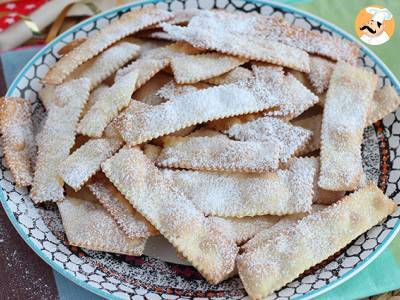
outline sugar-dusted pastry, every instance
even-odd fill
[[[241,244],[253,237],[259,232],[265,230],[269,228],[278,222],[279,218],[278,216],[266,215],[264,216],[259,216],[238,218],[222,217],[208,217],[208,221],[209,220],[217,225],[224,233],[226,235],[233,240],[238,244]]]
[[[164,176],[172,179],[180,190],[206,215],[212,215],[230,217],[238,217],[262,215],[268,214],[279,215],[290,214],[309,211],[311,208],[314,190],[314,178],[317,171],[317,163],[316,158],[293,158],[288,165],[288,169],[280,170],[275,172],[258,174],[196,171],[176,170],[163,170]]]
[[[342,62],[338,62],[335,68],[331,78],[324,108],[321,132],[321,169],[319,181],[319,186],[324,189],[329,190],[343,191],[356,189],[363,174],[361,151],[361,146],[363,135],[363,131],[367,118],[371,101],[377,84],[377,75]]]
[[[133,206],[140,213],[158,229],[163,236],[167,238],[184,257],[188,259],[199,272],[210,282],[215,284],[230,276],[234,270],[236,257],[238,249],[234,241],[224,235],[217,226],[207,220],[205,216],[181,193],[177,189],[173,183],[166,179],[163,175],[139,149],[125,147],[102,165],[104,173]]]
[[[81,44],[85,41],[86,41],[87,38],[78,38],[66,44],[61,48],[57,51],[58,54],[62,56],[68,53]]]
[[[320,57],[316,56],[310,56],[310,72],[306,75],[311,84],[315,92],[319,95],[323,94],[328,89],[329,83],[333,70],[335,66],[335,63],[325,58]]]
[[[253,94],[251,90],[233,85],[222,85],[180,95],[171,100],[160,105],[154,106],[141,112],[126,114],[118,121],[118,127],[122,136],[127,143],[131,145],[137,145],[160,136],[168,134],[189,126],[209,121],[215,119],[231,116],[251,113],[267,109],[276,105],[277,100],[273,99],[260,99]]]
[[[87,199],[83,199],[67,196],[65,199],[57,204],[61,215],[63,225],[69,244],[75,246],[82,247],[91,250],[103,251],[129,255],[139,256],[143,254],[146,238],[139,238],[131,239],[122,232],[112,218],[100,204]]]
[[[31,192],[32,200],[36,203],[48,201],[58,201],[64,198],[63,191],[63,181],[58,175],[58,170],[59,164],[67,158],[74,144],[77,124],[85,104],[89,98],[90,81],[85,78],[71,81],[57,87],[55,91],[55,97],[54,104],[48,114],[44,126],[39,135],[38,142],[38,154]]]
[[[353,65],[356,65],[360,50],[359,46],[355,43],[335,35],[331,35],[317,31],[307,29],[291,24],[283,18],[274,16],[254,15],[254,17],[258,20],[256,24],[247,29],[251,33],[255,34],[267,40],[280,42],[293,47],[299,48],[310,53],[327,57],[335,61],[345,61]],[[235,13],[231,13],[233,21],[237,15],[236,11]],[[223,10],[221,13],[230,14],[224,11]]]
[[[371,102],[367,119],[366,126],[368,126],[381,119],[389,113],[395,110],[400,104],[400,97],[395,89],[391,85],[387,85],[381,89],[375,91],[373,100]]]
[[[143,58],[139,58],[124,68],[120,69],[116,74],[116,80],[124,76],[133,71],[138,71],[138,79],[135,86],[135,91],[142,86],[147,82],[154,76],[168,65],[169,65],[169,60],[167,59]]]
[[[59,84],[63,82],[67,76],[73,72],[78,67],[104,50],[111,45],[117,42],[125,37],[153,24],[170,19],[173,15],[173,14],[164,10],[153,7],[147,7],[140,10],[136,9],[123,15],[120,19],[115,20],[95,34],[91,36],[84,42],[62,57],[49,71],[43,79],[44,82],[50,84]]]
[[[138,56],[140,47],[134,44],[125,42],[120,42],[106,50],[100,54],[79,67],[67,77],[65,81],[69,81],[80,78],[85,77],[90,80],[90,90],[94,89],[104,80],[129,61]],[[42,90],[39,91],[39,96],[46,109],[48,110],[54,100],[54,95],[55,85],[45,85]]]
[[[313,197],[313,201],[312,199],[313,204],[328,205],[335,203],[344,197],[346,193],[343,191],[338,191],[326,190],[320,187],[319,187],[318,183],[320,171],[320,157],[315,157],[316,167],[316,171],[314,179],[314,184],[313,191],[314,189]],[[360,187],[363,182],[362,181],[366,180],[365,176],[363,176],[361,180],[360,181]]]
[[[241,246],[241,250],[245,252],[253,251],[258,248],[264,244],[271,238],[275,235],[285,231],[290,228],[294,227],[299,221],[311,213],[315,213],[327,207],[323,205],[312,205],[311,212],[291,214],[283,216],[275,223],[271,226],[265,229],[259,230],[251,239]]]
[[[110,157],[122,146],[123,142],[117,139],[103,138],[99,138],[97,139],[91,139],[81,146],[71,154],[60,164],[58,173],[64,182],[70,186],[75,190],[78,190],[100,169],[101,163]]]
[[[371,184],[344,198],[339,202],[320,211],[309,215],[300,221],[294,226],[283,231],[274,233],[264,243],[254,250],[238,256],[237,261],[238,272],[245,288],[251,298],[260,299],[277,290],[297,277],[306,270],[331,256],[344,247],[358,236],[376,224],[395,211],[397,206],[393,201],[386,197],[376,184]]]
[[[278,117],[287,121],[293,119],[318,102],[319,98],[309,90],[298,80],[290,73],[285,75],[282,67],[272,66],[266,66],[257,64],[253,64],[252,67],[254,74],[258,81],[265,82],[269,89],[267,97],[280,99],[279,108],[266,112],[266,115]],[[281,99],[286,99],[283,102]]]
[[[89,189],[96,198],[109,213],[122,231],[131,239],[142,238],[147,238],[158,234],[158,232],[144,217],[140,215],[117,189],[109,181],[104,175],[96,176],[95,180],[87,185]]]
[[[66,80],[77,79],[75,78],[85,77],[91,80],[91,90],[96,87],[104,80],[128,62],[133,59],[138,57],[140,48],[138,45],[126,42],[119,42],[98,55],[92,59],[83,64],[75,70],[68,76]]]
[[[196,137],[191,136],[185,137],[177,137],[164,146],[156,162],[157,166],[199,170],[249,172],[259,173],[278,169],[280,160],[283,156],[281,150],[283,146],[278,140],[272,138],[268,141],[260,142],[247,141],[245,142],[232,140],[224,135],[220,134],[212,137]]]
[[[247,62],[247,59],[216,53],[205,53],[203,54],[177,56],[171,58],[171,66],[175,79],[178,84],[185,84],[198,82],[204,80],[221,75]]]
[[[204,48],[228,54],[235,55],[255,60],[265,61],[271,63],[285,66],[303,71],[308,71],[308,57],[307,53],[297,48],[288,46],[275,41],[267,40],[263,37],[255,35],[254,26],[257,21],[258,16],[247,14],[241,14],[239,15],[216,11],[201,11],[189,21],[188,26],[184,27],[163,23],[162,27],[166,32],[176,39],[185,41],[199,48]]]
[[[142,111],[150,107],[150,105],[143,102],[134,100],[132,99],[130,102],[129,106],[123,110],[120,114],[111,121],[104,130],[103,135],[103,137],[123,141],[123,139],[119,132],[117,128],[117,123],[119,116],[123,116],[124,114],[128,114],[136,112]]]
[[[188,9],[174,11],[174,16],[170,19],[165,22],[167,23],[177,25],[187,25],[188,22],[196,15],[202,11],[199,9],[186,8]],[[159,24],[155,25],[153,25],[153,28],[159,28],[162,26]]]
[[[312,135],[310,140],[309,141],[298,153],[300,155],[309,153],[319,149],[320,148],[321,130],[322,118],[322,114],[319,114],[308,117],[307,117],[292,121],[293,125],[301,127],[308,130],[312,132]]]
[[[244,80],[249,79],[253,76],[252,71],[243,67],[239,66],[224,74],[205,80],[208,83],[216,85],[225,84],[236,83],[236,82]]]
[[[291,125],[291,124],[272,117],[262,117],[249,122],[233,124],[231,127],[223,132],[235,140],[246,141],[250,141],[265,142],[271,140],[277,140],[282,144],[281,155],[281,162],[287,162],[289,158],[306,147],[312,137],[312,132],[309,130]]]
[[[32,113],[32,110],[30,102],[21,98],[9,97],[0,98],[0,128],[2,136],[2,144],[6,162],[17,185],[20,186],[31,186],[33,179],[33,170],[31,161],[34,155],[35,155],[36,147],[33,131],[33,126],[31,117]]]
[[[156,93],[156,95],[166,100],[170,100],[175,98],[175,97],[188,93],[195,92],[201,88],[205,88],[209,86],[206,84],[202,85],[204,84],[184,85],[179,85],[174,81],[170,81],[161,87]]]
[[[78,133],[92,137],[101,137],[104,130],[114,117],[118,115],[118,112],[129,105],[138,77],[138,72],[134,70],[126,75],[117,79],[113,86],[112,86],[102,93],[99,98],[89,109],[78,125]]]
[[[94,104],[100,100],[105,92],[109,89],[109,86],[105,84],[101,84],[93,90],[92,91],[89,96],[89,98],[86,104],[82,113],[82,116],[85,116],[86,114]]]

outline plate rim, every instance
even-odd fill
[[[389,78],[398,94],[400,94],[400,84],[396,77],[381,59],[370,49],[361,42],[347,32],[332,23],[313,14],[287,4],[281,3],[271,0],[239,0],[237,1],[263,5],[268,5],[275,8],[282,8],[286,11],[307,17],[309,19],[321,24],[340,36],[357,44],[375,63],[379,65]],[[34,252],[54,270],[74,283],[97,295],[110,299],[120,299],[119,297],[94,287],[65,270],[62,266],[56,263],[48,257],[35,245],[27,234],[23,230],[7,203],[3,189],[1,186],[0,199],[3,207],[7,215],[13,226],[22,238]],[[134,3],[130,3],[110,9],[81,22],[72,27],[60,35],[36,53],[26,64],[18,74],[9,87],[5,96],[9,97],[14,91],[21,78],[33,64],[37,59],[41,57],[58,43],[66,36],[80,28],[101,18],[109,14],[117,13],[126,9],[139,7],[144,5],[155,4],[162,2],[168,2],[168,0],[145,0]],[[294,297],[294,299],[312,299],[325,293],[342,284],[353,277],[365,268],[379,256],[396,236],[400,230],[400,221],[397,221],[393,228],[384,239],[374,250],[353,269],[334,281],[316,290],[301,296]]]

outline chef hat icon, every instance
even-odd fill
[[[373,21],[378,22],[382,24],[385,20],[390,20],[392,19],[392,15],[390,11],[388,9],[384,8],[367,7],[366,10],[368,13],[373,15],[372,18]]]

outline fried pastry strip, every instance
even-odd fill
[[[274,225],[280,218],[277,216],[265,215],[267,216],[244,217],[242,218],[234,218],[226,217],[228,218],[218,217],[207,217],[210,221],[216,224],[224,233],[238,244],[242,244],[253,237],[259,232],[267,229]]]
[[[49,112],[38,140],[38,154],[31,193],[32,200],[36,203],[47,201],[57,201],[63,199],[63,182],[57,173],[59,165],[68,157],[70,150],[74,144],[77,124],[85,104],[89,96],[90,81],[84,78],[71,81],[57,87],[55,91],[55,99],[54,104]]]
[[[183,256],[187,258],[200,273],[210,282],[215,284],[227,278],[234,270],[234,263],[238,250],[236,244],[207,219],[185,196],[178,191],[172,182],[164,178],[162,174],[138,148],[124,148],[102,165],[104,173],[133,206],[140,213],[158,229],[162,235],[170,241]]]
[[[312,132],[312,135],[310,141],[296,154],[301,155],[306,154],[314,151],[320,149],[321,130],[322,118],[322,114],[318,114],[313,116],[293,121],[292,124],[306,129]]]
[[[169,59],[141,58],[133,62],[124,68],[119,70],[116,75],[116,80],[126,75],[131,72],[136,70],[138,73],[138,79],[135,86],[135,90],[139,89],[142,86],[147,82],[155,75],[169,64]]]
[[[36,148],[33,132],[33,125],[31,117],[32,113],[31,105],[27,100],[20,98],[6,97],[0,99],[0,128],[2,136],[2,143],[6,162],[17,185],[20,186],[31,186],[33,179],[33,171],[31,159],[34,155]]]
[[[338,62],[332,75],[328,91],[323,114],[321,133],[321,169],[319,181],[319,186],[324,189],[329,190],[343,191],[356,189],[363,174],[361,152],[361,146],[364,126],[366,122],[369,108],[377,82],[377,76],[365,70],[357,68],[346,63]]]
[[[58,173],[63,180],[76,191],[80,189],[89,179],[92,176],[100,169],[101,163],[110,157],[122,146],[123,142],[116,139],[100,138],[98,139],[91,139],[81,146],[70,155],[60,164]]]
[[[82,116],[85,116],[89,110],[97,101],[101,99],[103,94],[109,89],[109,86],[105,85],[106,84],[101,84],[90,93],[89,98],[86,104],[82,113]]]
[[[78,38],[66,44],[61,48],[56,52],[61,56],[64,55],[68,53],[81,44],[85,41],[86,41],[87,38]]]
[[[146,238],[137,238],[133,239],[129,238],[120,230],[115,222],[103,207],[99,204],[89,200],[85,200],[67,196],[63,201],[57,203],[61,215],[63,226],[65,231],[70,245],[81,247],[92,250],[110,252],[129,255],[139,256],[143,254]]]
[[[259,230],[248,242],[241,246],[241,250],[243,250],[246,252],[252,251],[263,245],[268,240],[275,235],[285,231],[289,228],[293,227],[302,219],[311,213],[315,213],[321,210],[327,206],[321,205],[312,205],[311,211],[306,213],[299,213],[286,215],[282,217],[274,224],[266,229]]]
[[[371,183],[366,187],[344,198],[339,202],[320,211],[309,215],[300,221],[294,226],[282,232],[275,233],[256,249],[238,256],[237,265],[240,277],[248,294],[254,299],[260,299],[277,290],[294,279],[303,272],[337,252],[358,236],[382,220],[396,210],[397,205],[383,194],[377,186]]]
[[[91,90],[98,86],[103,80],[112,75],[112,74],[131,60],[139,56],[140,47],[134,44],[126,42],[120,42],[106,50],[94,58],[80,66],[75,71],[70,74],[66,80],[76,79],[83,77],[90,79],[91,85]]]
[[[172,17],[172,14],[164,10],[152,7],[148,7],[138,10],[134,10],[125,14],[119,19],[114,21],[109,25],[103,28],[97,33],[89,38],[70,52],[62,57],[49,71],[43,79],[44,82],[50,84],[59,84],[63,82],[69,74],[82,64],[95,56],[111,45],[127,36],[136,32],[146,27],[168,19]]]
[[[235,83],[246,79],[250,79],[253,75],[251,71],[243,67],[239,66],[228,72],[224,74],[205,80],[205,82],[215,85],[228,84]]]
[[[243,58],[239,58],[218,53],[203,53],[205,54],[191,55],[186,55],[174,57],[171,58],[171,66],[175,79],[178,84],[185,84],[194,83],[218,76],[227,72],[247,62],[248,60]]]
[[[315,56],[310,56],[310,71],[307,75],[307,77],[313,87],[315,92],[319,95],[323,94],[328,88],[330,79],[335,66],[335,63],[327,59],[321,57]]]
[[[324,34],[318,31],[313,31],[287,23],[284,19],[264,16],[259,16],[264,26],[255,32],[259,34],[265,39],[280,42],[293,47],[299,48],[310,53],[324,56],[336,61],[345,61],[353,65],[356,65],[359,54],[359,46],[352,42],[337,36]]]
[[[163,170],[164,176],[172,179],[175,183],[194,204],[198,208],[207,215],[212,215],[224,217],[238,217],[262,215],[268,214],[279,215],[289,214],[309,211],[311,207],[313,196],[313,185],[315,174],[317,171],[317,163],[316,158],[293,158],[288,165],[288,169],[278,170],[273,173],[252,174],[244,173],[206,172],[180,170],[182,171]]]
[[[386,85],[386,86],[379,90],[375,91],[374,97],[371,103],[367,120],[366,125],[368,126],[372,124],[381,119],[389,113],[395,110],[400,104],[400,97],[394,88],[390,85]]]
[[[212,137],[177,137],[169,140],[172,142],[165,144],[156,162],[157,166],[199,170],[218,171],[252,172],[257,173],[274,170],[278,168],[283,146],[278,140],[272,139],[265,142],[249,142],[235,141],[231,140],[224,135],[220,134]]]
[[[96,198],[109,213],[122,231],[131,239],[140,238],[147,238],[151,236],[157,235],[157,231],[144,217],[139,214],[119,191],[104,177],[99,177],[92,183],[88,183],[88,188]]]
[[[44,106],[46,110],[49,110],[55,99],[55,95],[54,94],[56,87],[56,85],[44,85],[42,89],[38,92],[39,96],[39,98]]]
[[[195,24],[197,22],[191,22],[198,17],[196,15],[189,23],[187,27],[183,27],[165,23],[161,26],[171,37],[181,41],[185,41],[191,44],[197,48],[203,48],[231,55],[253,60],[263,61],[295,69],[300,71],[309,72],[309,55],[304,51],[278,42],[270,41],[250,35],[244,35],[230,30],[217,22],[211,22],[202,27]]]
[[[160,136],[165,135],[186,127],[216,119],[260,111],[273,107],[277,103],[276,99],[261,99],[245,88],[238,87],[233,85],[223,85],[180,95],[169,101],[135,113],[126,114],[118,120],[118,128],[122,136],[127,143],[131,145],[137,145]]]
[[[318,102],[319,98],[309,90],[298,80],[291,74],[285,75],[282,67],[257,65],[253,64],[252,68],[255,76],[260,81],[268,82],[268,87],[270,87],[269,93],[269,97],[279,99],[285,99],[285,101],[281,101],[279,109],[273,110],[266,113],[266,115],[278,117],[287,121],[293,119]]]
[[[282,144],[281,155],[281,162],[287,162],[289,158],[303,149],[305,148],[312,136],[312,131],[299,127],[294,126],[278,119],[270,117],[263,117],[244,123],[238,123],[234,124],[228,129],[223,132],[235,140],[246,141],[266,142],[272,139],[277,140]]]
[[[92,137],[100,137],[108,124],[113,118],[117,116],[118,112],[129,105],[138,77],[138,71],[133,71],[118,79],[109,89],[99,96],[99,98],[89,109],[89,110],[79,123],[78,128],[79,133]]]
[[[70,81],[76,79],[85,77],[90,80],[90,90],[94,89],[104,80],[129,61],[139,55],[140,46],[125,42],[121,42],[111,47],[78,68],[71,74],[67,78],[65,81]],[[39,91],[39,96],[46,109],[49,110],[51,105],[54,100],[54,95],[55,85],[45,85],[43,89]]]
[[[314,179],[314,190],[313,201],[312,199],[313,204],[330,205],[337,202],[337,201],[341,199],[345,196],[345,192],[343,191],[336,191],[326,190],[318,186],[319,175],[320,171],[320,159],[319,157],[315,157],[316,163],[316,171]]]
[[[194,85],[179,85],[174,82],[175,81],[170,81],[161,87],[156,93],[156,95],[166,100],[170,100],[181,95],[198,91],[199,89],[208,87],[208,85],[199,83]]]

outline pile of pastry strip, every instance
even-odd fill
[[[0,122],[5,160],[18,186],[28,186],[33,203],[56,202],[70,244],[88,249],[140,256],[149,237],[162,234],[210,283],[216,284],[238,273],[251,298],[260,299],[278,290],[310,268],[336,253],[360,235],[395,211],[396,205],[373,183],[368,181],[362,167],[361,147],[364,128],[397,108],[400,98],[391,86],[379,87],[377,75],[356,66],[359,48],[351,42],[294,26],[281,19],[253,14],[192,10],[173,13],[153,7],[129,11],[90,37],[73,41],[59,50],[60,59],[53,65],[43,80],[44,85],[38,96],[48,112],[43,127],[34,137],[31,103],[19,98],[2,98],[0,105]]]

